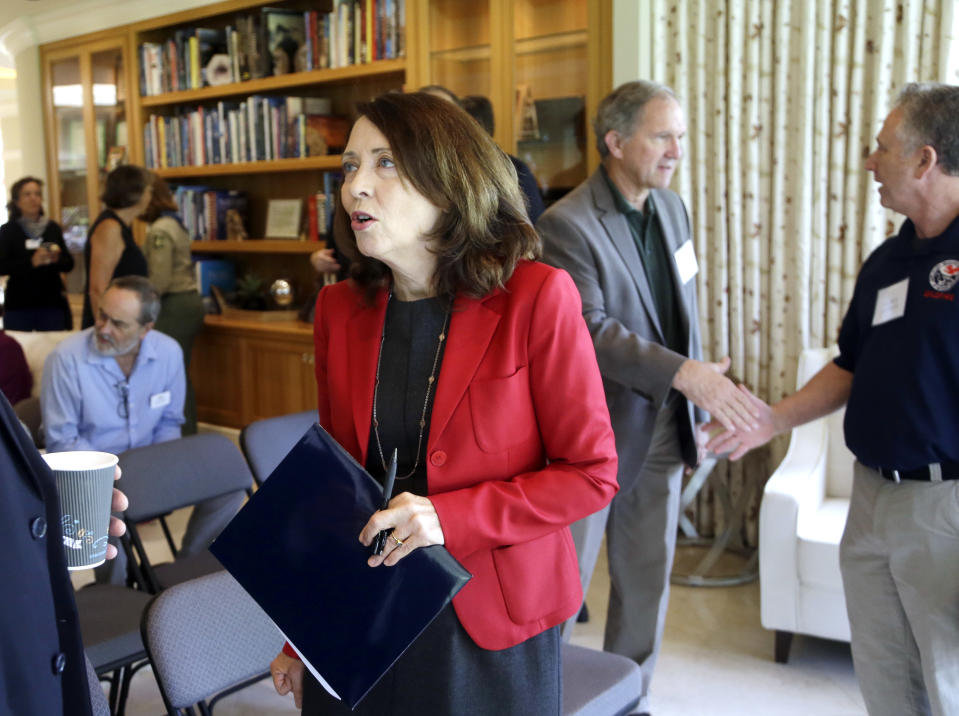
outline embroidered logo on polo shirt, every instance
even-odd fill
[[[942,292],[949,291],[959,280],[959,260],[953,259],[947,259],[934,266],[930,273],[929,278],[930,285],[937,291]]]

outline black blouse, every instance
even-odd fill
[[[437,360],[438,337],[443,328],[446,312],[446,300],[431,298],[408,302],[399,301],[393,296],[387,309],[381,358],[379,388],[376,395],[376,409],[383,454],[382,461],[373,427],[371,423],[366,470],[382,483],[385,475],[384,462],[388,463],[394,447],[398,450],[397,473],[394,493],[407,492],[424,496],[428,494],[426,458],[430,419],[437,386],[445,340]],[[428,379],[433,368],[436,359],[436,374],[427,407],[418,463],[416,455]],[[411,477],[401,479],[413,469],[415,463],[417,468]]]
[[[86,267],[83,315],[81,328],[87,328],[95,324],[89,297],[89,285],[91,244],[90,239],[100,223],[108,219],[116,220],[121,226],[124,249],[111,277],[115,278],[130,275],[136,275],[148,277],[148,266],[145,256],[135,241],[131,227],[122,221],[112,209],[105,209],[97,218],[89,230],[84,250],[85,267]]]

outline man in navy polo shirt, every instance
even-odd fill
[[[878,247],[863,265],[839,337],[840,355],[798,392],[763,410],[761,429],[745,434],[725,433],[714,438],[708,448],[737,457],[779,433],[847,405],[844,428],[847,445],[857,458],[850,509],[839,554],[851,629],[855,668],[869,714],[959,714],[959,298],[959,86],[909,84],[903,89],[877,137],[877,147],[864,164],[880,184],[881,204],[908,217],[897,234]]]

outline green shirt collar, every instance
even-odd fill
[[[655,213],[655,204],[652,198],[651,191],[648,195],[641,212],[626,200],[618,188],[610,177],[604,165],[600,164],[602,175],[608,186],[612,195],[616,209],[627,216],[633,213],[641,213],[644,219],[648,221]]]

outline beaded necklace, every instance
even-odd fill
[[[407,479],[415,473],[419,463],[426,423],[426,416],[433,387],[435,383],[439,359],[446,336],[446,331],[450,316],[450,307],[448,307],[444,317],[443,326],[439,335],[437,346],[430,374],[428,378],[421,417],[419,423],[419,432],[416,455],[413,467],[409,473],[401,476],[397,475],[396,479]],[[378,430],[377,404],[380,379],[381,362],[386,332],[386,320],[384,320],[377,360],[373,401],[372,420],[373,429],[378,451],[384,471],[388,470]],[[393,292],[391,287],[387,301],[387,311],[392,298]]]

